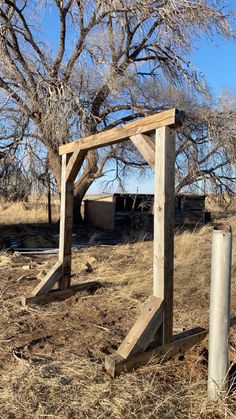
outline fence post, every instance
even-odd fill
[[[230,323],[230,297],[231,275],[232,243],[232,234],[231,227],[226,225],[218,225],[213,230],[212,252],[211,273],[210,309],[209,328],[209,348],[208,371],[208,392],[209,396],[212,400],[216,400],[221,393],[226,394],[228,387],[228,339]]]

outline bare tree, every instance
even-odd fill
[[[157,97],[161,100],[163,108],[178,107],[185,111],[186,119],[184,126],[177,131],[176,158],[176,193],[193,191],[206,194],[229,195],[235,194],[236,176],[235,168],[236,158],[236,96],[230,92],[223,92],[217,105],[209,95],[204,100],[196,95],[185,90],[161,84],[155,86],[152,81],[146,83],[145,90],[150,101]],[[138,176],[146,175],[147,165],[131,142],[117,147],[113,158],[116,164],[114,168],[109,167],[109,171],[113,171],[114,175],[108,182],[104,181],[105,187],[116,180],[122,189],[125,179],[136,171]]]
[[[236,131],[235,127],[236,115],[234,112],[225,112],[219,108],[217,109],[201,105],[193,112],[187,113],[188,119],[186,125],[178,134],[177,139],[176,166],[177,178],[176,193],[183,191],[190,190],[199,191],[205,194],[215,194],[224,196],[226,194],[230,195],[235,193],[235,185],[236,179],[233,165],[235,164],[236,150]]]
[[[13,156],[11,157],[8,153],[0,160],[0,176],[1,180],[0,185],[0,198],[13,202],[19,200],[27,200],[30,193],[32,189],[32,185],[27,174],[24,169],[24,168],[17,159]]]
[[[26,142],[33,144],[38,141],[46,148],[50,167],[60,188],[61,165],[58,150],[59,145],[106,128],[112,127],[163,108],[162,99],[151,100],[145,89],[147,79],[157,84],[164,79],[169,83],[186,83],[204,93],[205,89],[204,82],[187,58],[198,37],[203,33],[210,37],[216,33],[228,38],[234,35],[230,25],[231,12],[223,5],[223,1],[187,0],[113,0],[53,0],[49,1],[5,0],[0,2],[0,89],[1,130],[0,137],[6,144]],[[94,150],[89,152],[81,175],[75,184],[75,194],[80,201],[93,181],[103,175],[106,162],[117,154],[117,148],[109,148],[101,153]],[[59,23],[57,44],[57,50],[40,40],[41,17],[51,9]]]

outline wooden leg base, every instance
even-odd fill
[[[121,344],[117,351],[118,354],[125,359],[130,357],[137,353],[145,351],[153,340],[158,329],[161,327],[163,319],[163,301],[156,297],[152,296],[148,302],[143,309],[135,323],[124,340]]]
[[[46,294],[39,295],[33,296],[23,296],[21,297],[21,301],[23,306],[34,304],[40,305],[47,304],[54,301],[60,301],[69,298],[78,292],[81,291],[87,290],[92,291],[97,289],[102,285],[98,282],[96,281],[92,281],[90,282],[73,285],[69,288],[64,290],[53,290]]]
[[[196,328],[183,332],[177,335],[173,336],[173,341],[168,344],[163,346],[159,346],[155,348],[129,357],[125,359],[120,355],[117,352],[111,355],[105,357],[105,368],[108,373],[113,377],[119,376],[123,372],[127,372],[136,369],[141,366],[145,365],[149,362],[154,359],[158,359],[167,360],[174,356],[178,354],[182,354],[196,344],[200,342],[204,339],[208,332],[207,330],[200,327],[196,327]]]

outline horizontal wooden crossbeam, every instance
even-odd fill
[[[174,128],[178,127],[182,125],[184,120],[184,113],[175,108],[167,110],[130,123],[123,126],[121,126],[105,131],[72,142],[59,147],[59,155],[71,153],[75,151],[84,150],[89,150],[98,148],[118,143],[127,140],[132,136],[139,134],[146,133],[153,131],[158,128],[165,126],[169,126]]]
[[[170,343],[163,346],[159,346],[151,350],[137,354],[125,359],[120,355],[117,352],[111,355],[105,357],[105,368],[108,373],[113,377],[119,376],[122,372],[127,372],[138,368],[147,364],[154,359],[158,360],[162,359],[162,361],[167,360],[176,355],[185,353],[189,349],[203,340],[206,336],[208,332],[207,330],[199,327],[183,332],[173,337],[173,341]]]
[[[64,290],[53,290],[45,294],[41,295],[33,296],[34,295],[27,296],[23,296],[21,299],[22,305],[24,306],[32,304],[42,305],[57,301],[60,301],[69,298],[75,294],[80,291],[94,291],[100,287],[101,286],[99,282],[97,281],[90,281],[90,282],[79,284],[73,285],[69,288]]]

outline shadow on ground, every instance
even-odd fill
[[[50,224],[42,223],[29,223],[27,224],[18,224],[0,225],[0,249],[16,250],[18,248],[58,248],[59,244],[59,223]],[[128,243],[133,243],[143,241],[152,240],[153,236],[152,232],[144,230],[132,230],[128,228],[124,228],[114,231],[105,230],[86,225],[74,226],[72,240],[73,246],[78,246],[87,247],[99,245],[112,245]]]

